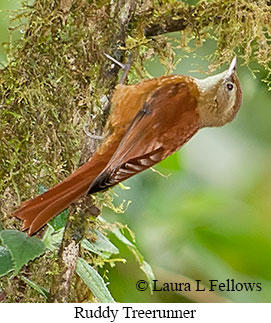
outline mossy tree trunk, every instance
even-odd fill
[[[50,301],[57,302],[67,302],[69,299],[70,288],[75,269],[76,263],[79,253],[79,243],[83,237],[88,223],[88,217],[97,215],[97,209],[92,204],[92,198],[89,196],[85,196],[72,206],[73,212],[70,212],[67,223],[59,255],[59,274],[55,276],[51,287],[50,296]],[[113,56],[118,58],[119,61],[123,61],[125,51],[119,50],[119,47],[124,47],[127,34],[128,27],[136,7],[136,2],[133,0],[121,0],[115,2],[115,6],[109,7],[110,11],[110,21],[107,27],[107,32],[104,36],[102,32],[100,37],[105,37],[103,47],[99,53],[102,57],[104,53],[108,53]],[[97,83],[104,91],[97,96],[98,102],[101,112],[97,119],[97,127],[91,131],[95,135],[102,135],[103,128],[108,113],[110,109],[110,99],[117,81],[119,66],[108,61],[100,66],[97,75]],[[97,146],[97,140],[89,136],[85,136],[80,160],[80,164],[85,163],[94,152]]]
[[[19,226],[19,222],[7,217],[21,201],[36,196],[39,184],[50,187],[63,179],[77,167],[90,158],[100,142],[87,134],[101,135],[110,109],[110,99],[118,79],[119,67],[108,60],[103,53],[109,54],[121,62],[125,62],[131,53],[133,65],[127,82],[139,81],[146,76],[143,63],[157,53],[167,68],[173,66],[174,53],[164,34],[168,32],[181,31],[181,45],[183,49],[188,49],[189,40],[196,39],[191,48],[201,45],[203,40],[211,36],[217,40],[217,47],[213,69],[233,56],[234,50],[240,53],[247,64],[253,55],[264,66],[270,70],[270,57],[268,50],[267,34],[271,34],[270,3],[265,1],[252,2],[244,1],[201,1],[193,7],[183,2],[171,0],[118,0],[114,1],[104,0],[97,1],[77,0],[35,0],[33,6],[25,7],[21,15],[27,19],[22,39],[15,46],[8,49],[9,65],[0,73],[0,133],[1,137],[0,154],[1,163],[0,174],[0,212],[5,228]],[[90,223],[88,218],[97,216],[98,210],[92,206],[91,197],[82,197],[71,209],[58,259],[57,272],[50,281],[51,287],[51,301],[58,302],[76,301],[76,296],[70,296],[70,289],[74,276],[74,270],[79,251],[79,243]],[[48,272],[52,264],[48,262],[41,262],[40,266],[45,266]],[[30,301],[22,296],[20,300]]]

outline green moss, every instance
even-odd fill
[[[90,116],[95,107],[99,105],[100,89],[96,85],[97,76],[99,71],[98,63],[100,52],[93,50],[98,43],[101,47],[101,31],[104,27],[104,19],[97,21],[97,10],[95,6],[80,0],[63,22],[63,14],[58,10],[57,1],[36,1],[32,7],[25,7],[20,15],[28,19],[23,38],[15,45],[9,47],[8,53],[9,63],[8,67],[1,72],[0,85],[0,131],[1,135],[0,156],[1,163],[0,172],[0,211],[5,214],[10,210],[7,200],[7,191],[11,198],[19,203],[21,199],[28,198],[37,194],[37,184],[49,187],[65,177],[78,165],[83,134],[82,130],[83,126],[89,123]],[[102,118],[102,113],[95,109],[95,119]],[[106,15],[106,8],[100,8],[101,14]],[[96,20],[92,24],[89,19]]]
[[[270,40],[271,36],[271,17],[270,13],[271,5],[269,1],[250,1],[242,0],[238,1],[232,0],[228,1],[214,0],[209,1],[198,1],[196,5],[189,6],[187,3],[180,1],[148,1],[143,5],[139,13],[145,15],[138,17],[136,40],[138,43],[138,36],[142,37],[146,27],[154,26],[158,25],[166,28],[167,24],[171,21],[179,21],[181,18],[180,27],[180,48],[185,51],[190,52],[201,46],[208,38],[215,39],[217,46],[216,50],[210,55],[203,58],[210,61],[210,71],[214,71],[224,63],[228,63],[234,55],[238,55],[244,65],[249,65],[253,60],[265,69],[267,73],[266,81],[271,89],[270,77],[271,71]],[[148,53],[147,58],[150,59],[156,55],[160,58],[161,63],[165,66],[167,72],[171,72],[175,61],[172,43],[171,39],[166,35],[161,35],[158,37],[154,37],[153,40],[147,39],[144,45],[142,39],[140,43],[146,48],[144,53]],[[142,56],[138,50],[137,59],[142,61]],[[152,52],[146,50],[151,48]],[[142,45],[139,50],[142,52]]]
[[[271,26],[270,3],[263,1],[248,1],[244,0],[238,1],[224,1],[214,0],[212,1],[201,1],[195,8],[193,15],[195,18],[195,24],[193,27],[197,30],[198,39],[202,41],[209,37],[214,38],[217,43],[217,49],[211,58],[216,61],[212,66],[213,70],[222,63],[230,60],[234,53],[243,58],[245,64],[249,64],[253,59],[270,71],[270,44],[269,39],[271,35]]]

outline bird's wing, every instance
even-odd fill
[[[89,193],[93,193],[105,189],[118,183],[150,167],[159,162],[175,151],[195,134],[200,127],[199,120],[199,116],[197,112],[197,91],[187,84],[187,82],[180,81],[179,83],[164,85],[157,89],[145,103],[132,122],[115,152],[104,171],[96,178],[90,188]]]

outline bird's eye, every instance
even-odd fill
[[[233,84],[234,83],[228,82],[226,85],[226,87],[228,91],[232,91],[234,87]]]

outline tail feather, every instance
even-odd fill
[[[73,186],[79,183],[83,180],[88,177],[89,177],[91,181],[91,175],[95,177],[95,173],[93,171],[93,167],[91,167],[92,162],[88,162],[82,166],[62,182],[56,185],[49,190],[40,195],[33,199],[22,203],[19,209],[14,212],[14,214],[20,219],[19,215],[17,216],[17,213],[22,211],[26,209],[30,210],[31,208],[36,206],[42,208],[48,203],[49,203],[51,199],[55,196],[63,193],[63,191],[70,190],[72,186]]]
[[[53,186],[52,191],[43,198],[43,194],[39,196],[32,200],[25,202],[22,207],[15,211],[13,215],[22,220],[24,220],[22,230],[26,230],[34,223],[37,218],[40,218],[40,214],[44,211],[48,209],[49,213],[51,209],[56,211],[51,216],[46,219],[43,224],[47,223],[50,219],[65,209],[70,204],[75,200],[84,194],[87,190],[91,182],[91,179],[87,178],[86,189],[81,192],[82,183],[78,183],[78,184],[60,192],[54,195],[55,191]],[[65,206],[58,209],[53,208],[54,203],[58,200],[63,200],[63,196],[67,198],[67,202]],[[32,233],[36,232],[40,227],[39,227]],[[76,195],[74,199],[72,197]]]
[[[89,187],[92,182],[107,164],[108,160],[99,154],[95,154],[90,161],[79,168],[64,181],[56,185],[44,193],[31,200],[22,203],[19,209],[12,214],[23,221],[23,225],[22,230],[25,230],[29,228],[29,235],[31,235],[37,231],[51,219],[66,208],[73,202],[75,201],[87,192]]]
[[[72,191],[69,191],[63,194],[59,197],[55,198],[53,202],[52,202],[40,212],[39,213],[34,219],[31,223],[29,227],[29,235],[31,235],[37,231],[46,223],[51,220],[54,216],[62,211],[68,207],[71,203],[75,201],[87,192],[90,184],[89,178],[85,183],[81,183],[75,187]]]

